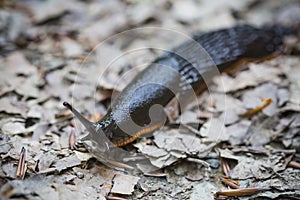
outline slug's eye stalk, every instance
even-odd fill
[[[69,109],[70,110],[72,110],[73,109],[71,105],[67,102],[63,102],[63,105]]]
[[[67,108],[76,116],[89,132],[93,134],[97,132],[95,128],[96,128],[96,124],[95,124],[91,122],[85,118],[75,109],[67,102],[63,102],[63,105]]]
[[[88,120],[82,115],[74,108],[67,102],[63,102],[63,105],[71,111],[79,120],[89,132],[89,133],[90,134],[83,138],[83,142],[84,140],[88,145],[87,149],[93,151],[92,153],[98,152],[97,153],[105,152],[109,151],[109,148],[111,143],[106,136],[98,124],[92,122]],[[92,143],[88,143],[89,140]]]

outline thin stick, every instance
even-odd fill
[[[264,191],[268,190],[269,189],[257,188],[244,188],[240,189],[228,190],[219,191],[215,193],[215,199],[218,199],[219,196],[236,197],[247,196],[258,193]]]
[[[23,146],[20,153],[20,157],[19,159],[17,168],[16,173],[16,177],[21,178],[19,179],[24,179],[26,172],[27,168],[26,161],[26,150]]]
[[[261,111],[272,103],[272,99],[268,98],[261,98],[261,101],[264,102],[262,105],[258,106],[257,107],[252,109],[241,115],[239,116],[244,117],[249,117]]]

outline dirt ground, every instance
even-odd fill
[[[300,48],[299,37],[286,38],[287,51],[279,57],[265,62],[245,64],[242,70],[230,75],[223,74],[215,78],[209,90],[204,92],[182,112],[181,116],[175,115],[173,124],[154,132],[152,136],[140,138],[132,144],[122,149],[124,155],[118,165],[111,165],[105,161],[96,159],[88,152],[80,139],[88,133],[72,113],[63,107],[62,102],[69,101],[86,117],[96,122],[104,116],[115,94],[119,93],[138,72],[164,51],[179,44],[195,33],[227,28],[240,24],[250,24],[256,26],[279,23],[288,25],[300,23],[300,2],[295,0],[222,0],[218,1],[200,0],[151,0],[140,1],[130,0],[90,0],[86,1],[74,0],[14,1],[4,0],[0,2],[0,78],[0,199],[106,199],[110,200],[139,199],[300,199]],[[260,98],[271,99],[272,103],[261,111],[251,116],[241,117],[242,114],[263,104]],[[125,165],[131,165],[133,169],[127,169]],[[184,125],[178,128],[179,121]]]

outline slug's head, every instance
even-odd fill
[[[84,117],[74,108],[67,102],[63,102],[63,105],[71,111],[78,119],[84,126],[89,132],[89,133],[86,137],[82,138],[82,141],[86,148],[92,153],[98,157],[102,155],[103,153],[108,152],[111,145],[111,143],[103,131],[100,124],[98,122],[97,124],[92,122],[88,120]]]

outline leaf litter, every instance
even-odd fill
[[[227,163],[231,179],[240,180],[240,191],[255,188],[269,189],[248,197],[235,197],[239,199],[267,198],[271,199],[290,198],[299,198],[299,168],[295,167],[299,162],[300,131],[299,104],[299,57],[291,55],[285,55],[267,62],[246,64],[247,68],[232,75],[224,75],[215,78],[213,90],[209,94],[205,92],[198,99],[200,103],[195,103],[182,113],[184,126],[177,127],[167,126],[154,133],[152,137],[138,140],[133,146],[132,152],[141,153],[144,157],[127,158],[129,163],[133,158],[137,160],[137,169],[126,173],[110,168],[93,158],[80,144],[79,139],[85,135],[82,127],[70,122],[72,115],[64,111],[61,105],[61,101],[73,99],[86,116],[104,116],[112,89],[121,90],[139,70],[132,67],[150,62],[158,53],[149,50],[118,60],[106,74],[105,78],[98,82],[99,74],[105,71],[105,66],[114,58],[131,49],[157,43],[167,44],[171,47],[177,44],[174,39],[133,38],[129,35],[125,41],[115,41],[91,54],[87,63],[82,64],[80,59],[88,54],[93,47],[106,38],[129,28],[145,26],[161,26],[167,28],[174,28],[189,35],[198,30],[205,31],[232,26],[241,20],[258,24],[280,20],[282,14],[276,15],[276,10],[282,11],[286,4],[279,1],[266,2],[244,1],[223,1],[216,3],[210,1],[172,2],[167,1],[141,2],[131,1],[83,2],[79,1],[63,2],[52,0],[42,1],[14,2],[1,5],[1,17],[7,29],[1,30],[1,52],[0,63],[1,67],[0,104],[0,197],[7,198],[34,199],[107,199],[111,198],[140,199],[213,199],[215,194],[222,194],[230,188],[213,176],[222,173],[222,159]],[[241,117],[245,112],[262,105],[261,98],[270,98],[273,102],[261,111],[251,116]],[[292,0],[286,8],[294,10],[295,5]],[[73,130],[76,141],[71,141],[70,135]],[[26,156],[20,156],[21,149],[26,149]],[[179,118],[173,122],[178,125]],[[222,9],[222,13],[216,14]]]

